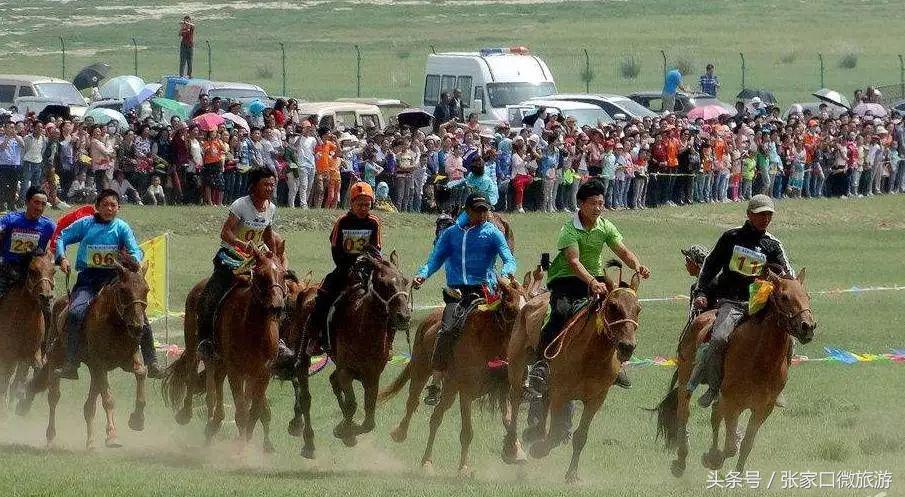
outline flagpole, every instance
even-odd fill
[[[169,328],[168,324],[169,312],[169,283],[170,285],[169,276],[169,243],[170,233],[166,231],[164,235],[165,237],[165,273],[164,277],[165,281],[164,300],[164,312],[165,334],[165,342],[168,347],[170,343],[169,338]],[[169,366],[169,353],[166,353],[165,365]]]

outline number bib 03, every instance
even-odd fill
[[[41,236],[37,233],[22,231],[13,231],[10,238],[10,252],[17,254],[27,254],[32,252],[37,248],[40,237]]]
[[[766,264],[766,255],[744,247],[736,245],[733,250],[729,265],[730,269],[735,272],[747,276],[757,276],[761,274]]]
[[[87,250],[87,266],[91,268],[111,268],[115,267],[118,250],[118,247],[114,245],[90,245]]]

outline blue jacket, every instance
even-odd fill
[[[63,258],[67,246],[75,243],[79,243],[75,268],[78,272],[89,268],[104,269],[112,269],[116,260],[120,249],[124,248],[138,263],[142,260],[143,255],[132,230],[126,222],[116,217],[110,223],[99,222],[95,216],[86,216],[73,223],[61,232],[56,248],[56,260]]]
[[[463,213],[454,224],[442,232],[426,264],[419,269],[417,276],[427,279],[443,265],[446,273],[447,286],[475,285],[486,284],[494,287],[496,280],[494,271],[497,255],[503,260],[502,274],[514,275],[516,271],[516,261],[510,250],[503,234],[496,226],[489,222],[473,227],[468,227],[467,216]]]
[[[6,214],[0,220],[0,255],[3,263],[18,265],[25,261],[27,257],[36,252],[43,252],[47,250],[48,243],[55,229],[55,223],[44,215],[33,221],[27,219],[24,212],[17,211]]]

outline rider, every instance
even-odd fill
[[[731,332],[746,315],[747,302],[749,298],[749,285],[757,276],[761,275],[768,264],[779,265],[787,275],[794,276],[794,272],[779,240],[766,231],[774,215],[774,201],[768,196],[759,194],[752,197],[747,208],[747,220],[744,225],[724,232],[703,264],[694,297],[694,306],[701,311],[713,307],[719,309],[712,327],[711,338],[700,350],[696,368],[688,385],[689,392],[705,379],[710,387],[698,401],[703,408],[709,406],[717,397],[722,379],[723,358]]]
[[[433,375],[424,400],[426,405],[435,405],[439,399],[441,379],[461,331],[460,327],[464,320],[464,314],[475,299],[484,296],[484,287],[494,287],[496,282],[494,271],[497,255],[504,263],[500,274],[511,277],[516,271],[516,261],[502,232],[489,220],[491,205],[487,198],[479,193],[473,193],[466,198],[464,212],[453,225],[442,231],[426,263],[419,270],[413,279],[413,287],[417,289],[442,266],[444,266],[448,288],[442,293],[445,304],[440,330],[437,335],[431,363],[433,367]]]
[[[582,185],[576,194],[579,204],[578,212],[562,226],[557,244],[558,253],[552,262],[548,272],[547,285],[551,292],[550,299],[551,315],[542,330],[538,346],[535,350],[538,359],[529,367],[525,385],[528,397],[538,400],[543,398],[547,388],[548,364],[543,352],[567,322],[570,316],[575,311],[577,302],[591,294],[605,296],[608,290],[603,282],[602,253],[605,244],[631,269],[636,271],[645,279],[651,275],[649,269],[641,264],[637,256],[623,244],[621,234],[609,220],[601,218],[605,200],[605,188],[598,180],[592,180]],[[623,369],[617,379],[617,385],[627,388],[631,385]]]
[[[382,243],[381,220],[369,212],[375,199],[372,187],[367,182],[356,182],[350,189],[349,197],[351,201],[350,211],[338,219],[334,224],[330,237],[332,257],[336,267],[326,276],[322,282],[315,300],[314,307],[306,325],[305,335],[307,343],[307,352],[310,357],[324,352],[324,345],[332,346],[328,334],[327,319],[330,308],[347,286],[353,265],[359,256],[369,247],[380,251]]]
[[[47,194],[37,186],[31,186],[26,193],[26,208],[24,212],[9,212],[0,219],[0,254],[2,258],[0,262],[0,300],[10,290],[24,281],[27,276],[28,269],[27,264],[31,255],[44,253],[47,249],[48,243],[55,229],[55,223],[43,214],[48,203]]]
[[[228,217],[223,223],[220,234],[221,245],[213,259],[214,270],[199,298],[198,345],[198,354],[203,361],[209,362],[216,357],[216,351],[214,337],[214,320],[218,306],[234,283],[234,271],[244,264],[246,259],[258,251],[262,242],[271,252],[275,252],[275,234],[272,227],[276,206],[271,200],[276,186],[275,172],[266,167],[257,167],[247,172],[249,195],[237,199],[230,205]],[[281,341],[278,357],[283,357],[290,352]]]
[[[130,225],[116,216],[120,208],[119,195],[113,189],[104,189],[99,193],[95,202],[96,214],[79,219],[61,232],[56,247],[56,261],[65,274],[70,274],[71,265],[65,254],[68,245],[79,243],[75,268],[79,273],[75,284],[72,289],[66,325],[67,337],[65,364],[56,373],[62,378],[78,380],[79,352],[83,323],[91,304],[103,287],[114,279],[118,273],[115,267],[116,255],[124,250],[137,262],[141,262],[143,256]],[[157,364],[151,327],[146,321],[139,344],[149,378],[160,378],[164,375]]]

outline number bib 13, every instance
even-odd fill
[[[10,252],[16,254],[27,254],[33,252],[37,248],[40,236],[38,233],[27,232],[25,231],[13,231],[10,238]]]
[[[766,255],[744,247],[736,245],[733,250],[729,265],[730,269],[735,272],[747,276],[757,276],[761,274],[766,264]]]
[[[90,245],[87,250],[87,266],[93,268],[111,268],[115,267],[118,251],[118,247],[114,245]]]

